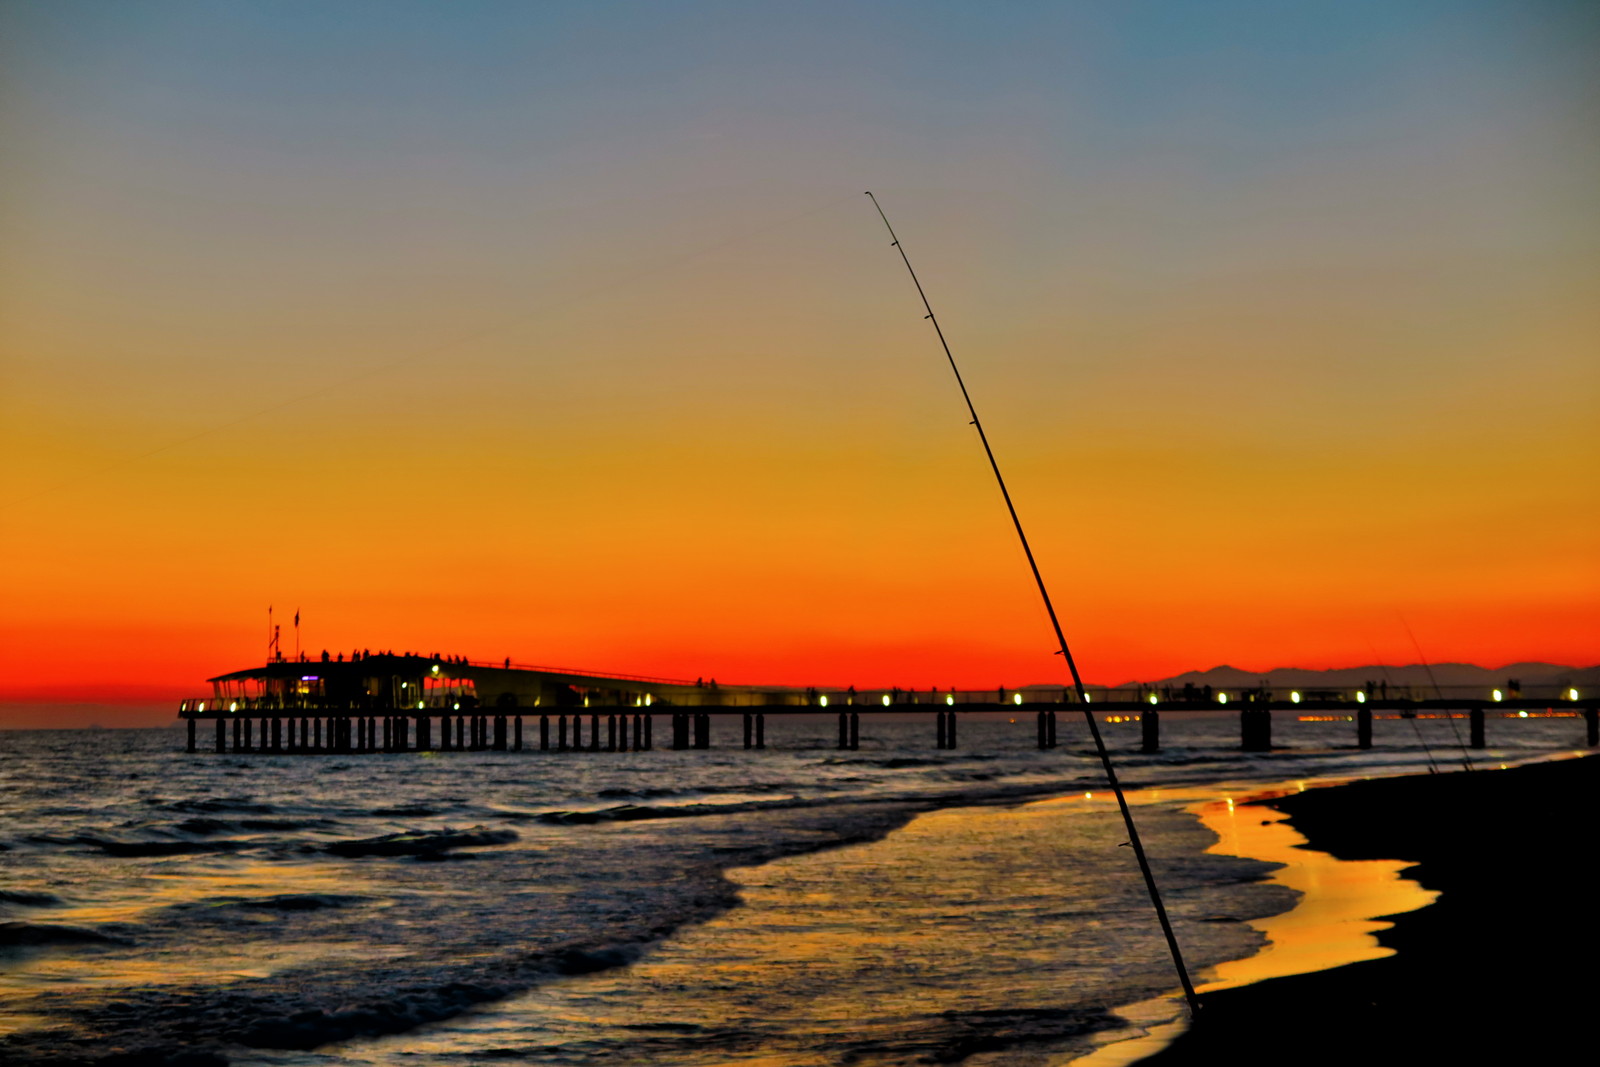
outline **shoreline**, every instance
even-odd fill
[[[1512,1061],[1569,1047],[1561,1023],[1577,1028],[1591,999],[1587,986],[1570,980],[1574,962],[1590,958],[1600,940],[1569,901],[1577,900],[1587,877],[1586,808],[1600,782],[1600,758],[1541,761],[1502,769],[1364,780],[1257,801],[1287,817],[1313,848],[1345,861],[1406,860],[1403,876],[1440,895],[1428,908],[1373,917],[1385,921],[1375,940],[1391,954],[1319,970],[1201,991],[1201,1020],[1137,1063],[1146,1067],[1184,1067],[1207,1064],[1399,1064],[1439,1058],[1468,1062]]]

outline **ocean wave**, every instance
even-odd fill
[[[59,906],[65,902],[60,897],[52,893],[41,891],[6,889],[0,889],[0,905],[11,905],[27,907],[42,907]]]
[[[387,857],[409,856],[422,858],[435,856],[459,848],[510,843],[520,836],[513,830],[496,830],[481,826],[462,830],[406,831],[370,838],[332,842],[323,846],[323,850],[331,854],[346,857],[382,856]]]
[[[42,924],[17,921],[0,922],[0,948],[31,947],[57,945],[90,944],[127,944],[126,940],[89,928],[55,924]]]

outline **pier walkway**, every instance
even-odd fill
[[[1431,689],[1425,694],[1377,683],[1358,689],[1236,689],[1137,685],[1087,688],[1087,706],[1070,688],[1037,686],[978,690],[809,686],[724,686],[708,679],[686,680],[425,656],[380,654],[348,660],[283,660],[211,678],[212,695],[180,702],[179,716],[188,722],[188,751],[198,751],[200,723],[211,722],[213,750],[294,754],[463,750],[622,751],[653,749],[657,718],[665,718],[672,748],[709,748],[711,716],[741,716],[744,748],[765,748],[765,717],[768,713],[837,715],[840,749],[858,748],[861,712],[931,716],[936,748],[954,749],[958,739],[958,714],[1012,712],[1036,715],[1039,748],[1056,748],[1056,720],[1059,713],[1091,711],[1115,722],[1139,721],[1142,751],[1159,751],[1162,714],[1237,713],[1243,750],[1270,751],[1274,712],[1351,722],[1360,748],[1371,747],[1373,717],[1465,717],[1472,748],[1485,748],[1487,717],[1583,716],[1588,746],[1600,745],[1600,698],[1571,689]],[[525,737],[525,716],[536,720]]]

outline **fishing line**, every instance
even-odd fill
[[[868,190],[867,195],[891,235],[893,247],[899,252],[923,304],[952,370],[992,470],[1046,610],[1059,646],[1059,654],[1064,658],[1109,785],[1116,797],[1129,838],[1129,843],[1136,857],[1189,1006],[1192,1018],[1199,1016],[1199,1002],[1124,793],[1119,783],[1111,757],[1090,707],[1085,689],[1045,583],[972,400],[926,294],[895,231],[872,193]]]

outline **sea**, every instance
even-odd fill
[[[0,732],[0,1060],[9,1065],[84,1063],[330,1067],[520,1063],[575,1065],[1064,1065],[1136,1027],[1123,1007],[1176,996],[1179,986],[1117,808],[1081,717],[1061,716],[1058,749],[1039,751],[1032,715],[965,715],[957,751],[937,750],[931,718],[863,714],[859,750],[838,751],[833,718],[768,715],[766,750],[744,750],[738,717],[714,719],[711,750],[620,752],[465,752],[346,755],[186,754],[180,728]],[[1241,795],[1258,782],[1306,786],[1353,777],[1483,768],[1570,752],[1584,743],[1581,718],[1490,719],[1488,749],[1466,751],[1464,719],[1378,720],[1372,749],[1356,748],[1353,723],[1277,719],[1272,753],[1242,753],[1237,715],[1165,715],[1162,753],[1140,754],[1138,724],[1107,722],[1103,727],[1192,973],[1260,952],[1265,937],[1250,921],[1291,909],[1298,893],[1268,877],[1276,864],[1215,851],[1219,839],[1195,814],[1196,797]]]

